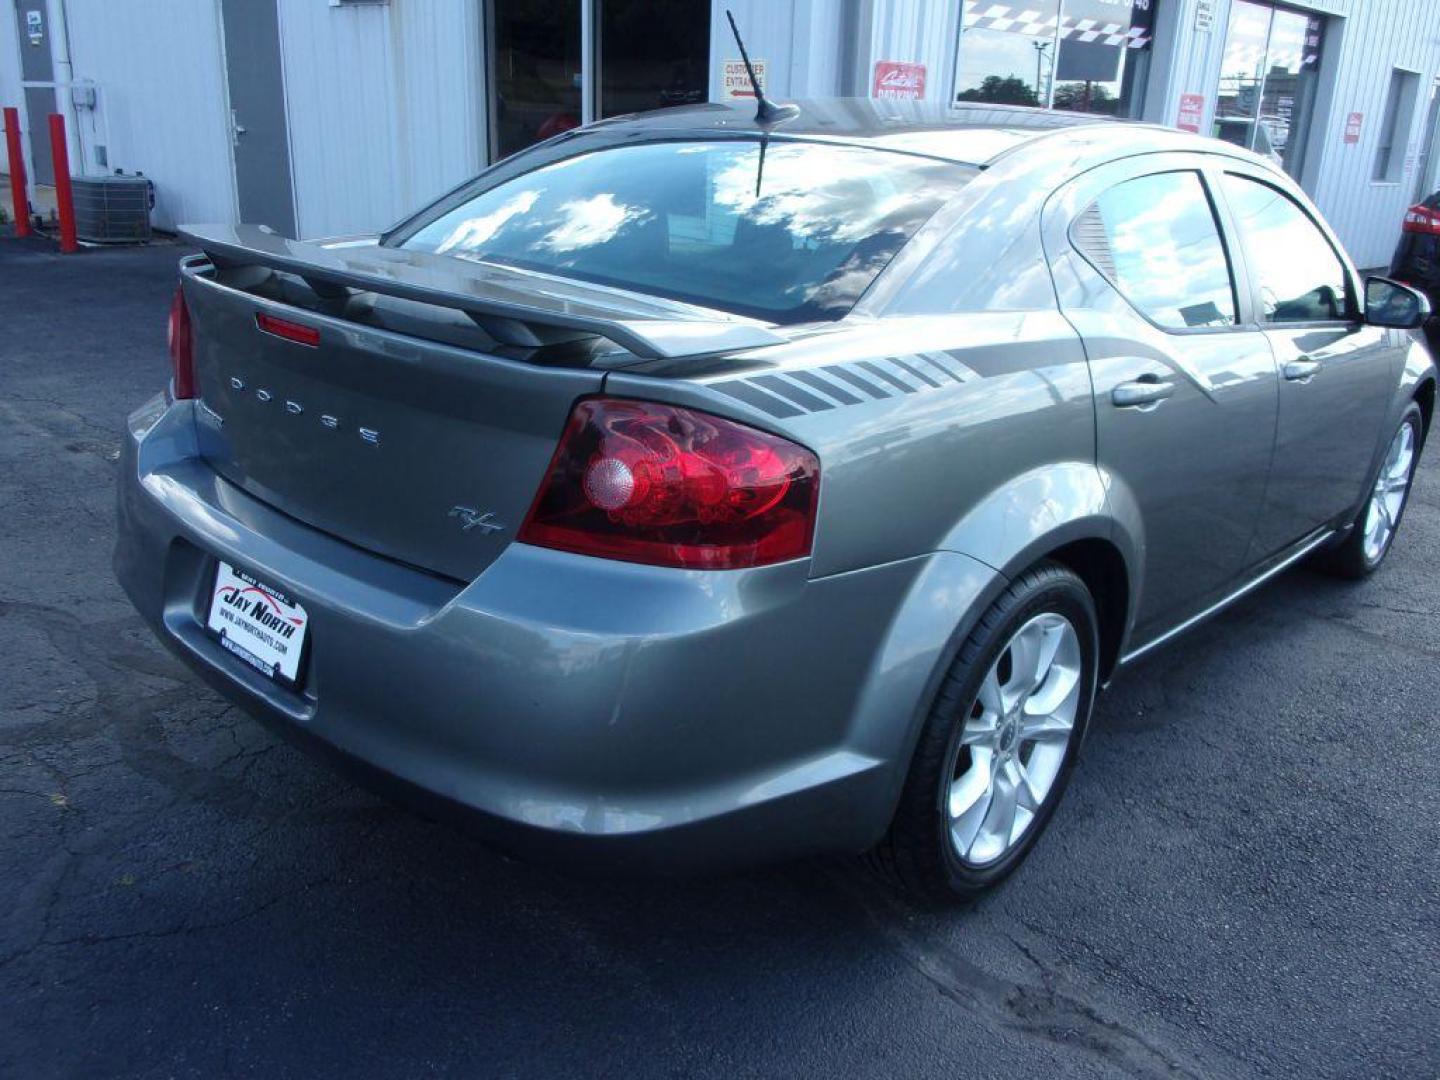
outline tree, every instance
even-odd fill
[[[1086,100],[1086,84],[1082,82],[1067,82],[1056,87],[1053,97],[1053,107],[1058,110],[1083,111],[1112,115],[1116,113],[1119,102],[1102,84],[1090,83],[1088,104]]]
[[[1038,106],[1039,100],[1034,89],[1022,79],[1016,76],[1004,76],[992,75],[986,77],[978,88],[973,88],[957,94],[957,101],[981,102],[1029,106]]]

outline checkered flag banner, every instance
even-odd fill
[[[1107,22],[1091,18],[1060,17],[1055,11],[1046,12],[1021,4],[990,3],[985,0],[965,0],[963,10],[963,29],[993,29],[1041,37],[1056,37],[1057,21],[1059,25],[1058,35],[1060,39],[1138,49],[1150,44],[1150,28],[1141,26],[1131,27],[1121,22]]]

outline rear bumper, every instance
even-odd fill
[[[722,867],[828,850],[859,850],[878,840],[894,807],[923,705],[951,641],[996,582],[992,570],[948,552],[811,581],[804,562],[722,574],[678,571],[582,557],[515,544],[468,586],[373,556],[284,516],[223,480],[195,454],[192,405],[155,400],[131,416],[121,471],[116,573],[133,602],[161,639],[215,688],[293,739],[336,758],[410,802],[461,814],[505,847],[600,863],[677,869]],[[203,631],[203,616],[216,557],[235,563],[299,600],[310,613],[310,651],[297,689],[284,689],[235,660]]]

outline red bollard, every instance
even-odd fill
[[[3,111],[13,206],[17,237],[25,237],[30,235],[28,200],[26,194],[26,175],[21,144],[18,111],[15,107],[5,107]]]
[[[78,250],[65,127],[63,115],[51,113],[49,121],[60,231],[60,252],[72,253]]]

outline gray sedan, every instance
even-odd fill
[[[748,109],[706,105],[582,127],[506,160],[383,235],[299,243],[258,227],[194,227],[171,314],[172,383],[130,417],[120,488],[117,573],[154,632],[214,686],[283,732],[420,805],[456,812],[512,849],[608,866],[717,867],[824,851],[865,851],[909,888],[938,897],[974,894],[1014,869],[1060,802],[1099,689],[1126,665],[1306,556],[1353,578],[1371,573],[1393,543],[1434,406],[1436,371],[1414,331],[1429,310],[1421,295],[1381,278],[1364,282],[1303,192],[1269,162],[1234,146],[1169,130],[1021,109],[829,100],[754,118]]]

